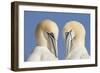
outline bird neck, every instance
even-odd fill
[[[39,30],[36,32],[36,45],[42,47],[47,47],[50,52],[54,53],[53,47],[49,40],[46,39],[44,35],[42,30],[41,29],[37,29]]]
[[[81,47],[81,50],[83,46],[84,48],[85,44],[85,39],[79,38],[75,38],[77,39],[72,40],[71,49],[70,50],[76,49],[80,49]]]
[[[44,36],[42,31],[38,31],[38,34],[35,35],[37,35],[36,38],[36,45],[39,46],[44,47],[48,47],[47,44],[48,46],[47,41]]]

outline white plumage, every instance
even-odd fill
[[[88,59],[89,57],[89,55],[85,46],[85,32],[86,34],[84,26],[79,22],[77,21],[70,21],[66,23],[63,30],[64,34],[63,32],[65,42],[66,50],[65,59]]]
[[[29,55],[28,61],[47,61],[58,60],[57,55],[58,55],[57,50],[57,46],[58,32],[59,32],[58,29],[57,24],[51,20],[47,19],[46,19],[42,21],[38,24],[38,25],[35,32],[36,38],[36,46],[33,50],[33,51],[30,56]]]
[[[46,47],[39,46],[35,47],[35,49],[32,53],[28,59],[28,61],[51,61],[49,60],[53,61],[51,60],[57,60],[57,59],[54,54],[53,54],[49,51],[47,47]]]

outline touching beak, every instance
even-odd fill
[[[53,33],[48,33],[49,38],[51,46],[52,46],[53,50],[54,53],[56,57],[58,57],[57,44],[57,40],[55,38]]]
[[[65,43],[66,51],[66,55],[68,55],[69,51],[70,53],[71,47],[71,39],[72,41],[71,31],[67,32],[65,32]]]

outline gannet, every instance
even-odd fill
[[[85,46],[85,36],[86,34],[84,26],[79,22],[77,21],[70,21],[66,23],[63,29],[63,33],[64,37],[66,50],[65,59],[88,59],[89,57],[89,55]]]
[[[33,51],[29,57],[27,61],[47,61],[58,60],[58,55],[57,46],[58,32],[59,32],[57,24],[53,21],[49,19],[45,19],[39,23],[36,28],[35,34],[36,40],[36,46],[33,50]]]

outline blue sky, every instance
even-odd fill
[[[86,43],[85,45],[89,54],[90,54],[90,14],[76,13],[69,13],[65,12],[67,13],[55,12],[47,12],[31,11],[24,11],[24,60],[26,61],[30,54],[31,54],[32,50],[33,49],[34,49],[36,45],[35,40],[34,32],[37,25],[41,20],[46,19],[50,19],[56,22],[59,28],[59,32],[58,45],[59,48],[58,49],[59,56],[58,56],[61,61],[64,57],[65,51],[64,41],[62,33],[62,29],[63,29],[65,23],[69,21],[74,20],[81,22],[85,28],[86,32]]]

